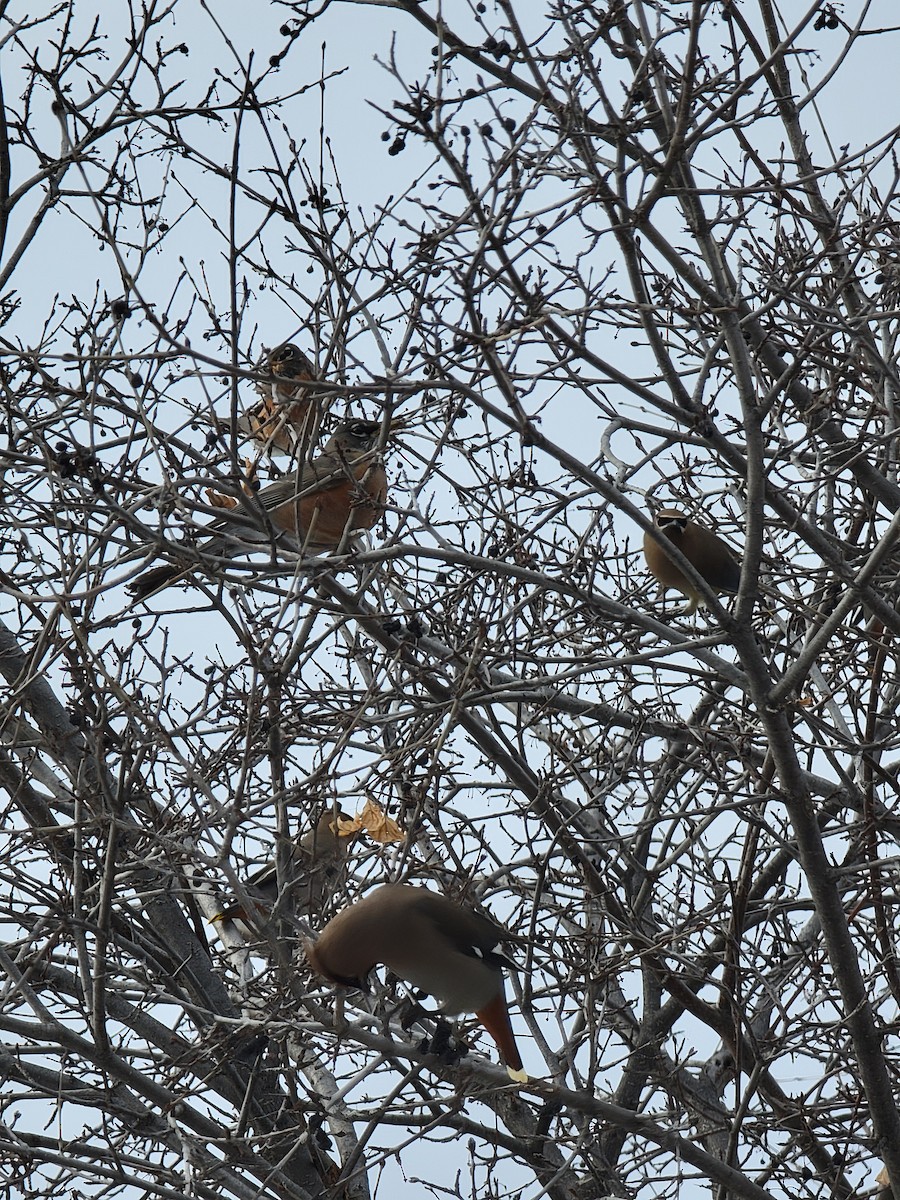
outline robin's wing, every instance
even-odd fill
[[[353,468],[373,457],[371,453],[349,462],[332,455],[323,455],[311,462],[303,464],[299,472],[269,484],[258,492],[255,498],[267,511],[272,511],[288,501],[321,491],[325,491],[342,486],[354,472]]]
[[[252,495],[245,496],[232,508],[227,509],[227,514],[209,523],[205,529],[211,534],[233,532],[236,525],[251,526],[251,513],[258,502],[266,512],[271,512],[287,502],[313,492],[336,487],[347,481],[347,469],[339,460],[321,457],[303,465],[299,480],[296,472],[292,472],[277,480],[268,484]]]
[[[323,492],[345,485],[353,468],[374,459],[373,451],[349,462],[335,455],[323,455],[309,463],[304,463],[299,473],[295,472],[264,487],[251,498],[244,498],[235,508],[227,510],[228,515],[212,522],[206,527],[210,538],[197,548],[209,555],[226,554],[235,542],[261,542],[263,538],[257,511],[257,521],[251,519],[254,502],[259,503],[267,513],[274,512],[282,505],[317,492]],[[193,567],[178,567],[166,564],[146,571],[129,585],[129,591],[137,603],[144,600],[192,572]]]

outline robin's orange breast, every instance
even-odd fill
[[[311,416],[318,402],[312,399],[297,400],[287,404],[280,404],[270,398],[263,398],[252,408],[245,413],[239,427],[256,441],[289,454],[294,451],[303,434],[312,430]]]
[[[293,455],[301,444],[314,439],[319,416],[328,408],[328,396],[302,385],[314,383],[319,377],[310,359],[294,343],[286,343],[274,348],[259,365],[259,371],[271,373],[275,380],[256,384],[261,399],[239,418],[239,429],[270,450]]]
[[[294,535],[309,548],[332,549],[338,546],[345,534],[372,529],[383,510],[387,494],[387,479],[383,465],[379,463],[365,463],[353,468],[349,476],[322,490],[284,502],[269,514],[274,525]]]

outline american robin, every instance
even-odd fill
[[[520,1083],[527,1080],[513,1033],[504,991],[503,967],[514,965],[496,949],[510,935],[484,915],[423,887],[386,884],[337,914],[324,928],[315,943],[305,942],[308,961],[315,971],[335,984],[368,992],[367,976],[377,963],[384,964],[398,976],[441,1001],[441,1011],[449,1015],[473,1011],[498,1045],[510,1076]]]
[[[372,528],[382,511],[388,490],[384,466],[376,450],[381,428],[380,422],[355,419],[339,423],[320,455],[310,462],[299,464],[296,471],[262,488],[257,494],[208,527],[217,534],[203,547],[208,554],[218,554],[234,548],[238,528],[245,530],[244,541],[261,543],[259,526],[254,530],[247,517],[260,507],[274,530],[289,534],[305,551],[313,554],[336,549],[347,535]],[[191,569],[167,564],[147,571],[127,586],[135,600],[143,600],[187,574]]]
[[[274,376],[273,380],[255,385],[261,399],[238,418],[238,429],[264,446],[266,450],[294,456],[314,439],[319,422],[327,407],[328,397],[316,389],[305,385],[315,382],[318,377],[311,360],[293,343],[284,343],[270,350],[259,365],[260,369]]]
[[[714,592],[735,594],[739,588],[741,572],[740,567],[728,546],[716,534],[674,510],[664,509],[655,514],[654,525],[684,556]],[[664,588],[674,588],[683,593],[689,601],[682,611],[683,615],[692,615],[704,601],[694,585],[666,552],[664,546],[649,533],[645,533],[643,541],[644,555],[650,572]]]
[[[320,912],[340,880],[350,844],[359,834],[349,815],[340,809],[334,811],[329,808],[319,818],[314,826],[295,839],[291,847],[285,883],[292,901],[290,912],[300,915]],[[278,896],[278,883],[276,863],[274,857],[248,878],[245,889],[263,919],[274,909]],[[232,903],[213,918],[215,922],[233,921],[243,937],[253,941],[257,936],[241,903]]]

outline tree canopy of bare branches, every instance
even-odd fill
[[[457,0],[307,0],[259,6],[191,5],[188,0],[97,6],[64,0],[40,11],[3,3],[0,117],[0,365],[4,520],[0,660],[4,682],[0,869],[0,1171],[7,1196],[305,1198],[389,1195],[791,1199],[900,1190],[898,856],[900,228],[895,112],[863,102],[844,145],[831,136],[869,63],[896,62],[898,34],[880,5],[739,0]],[[338,991],[310,971],[302,946],[334,913],[389,879],[428,887],[488,913],[512,934],[507,997],[530,1081],[511,1083],[478,1022],[461,1016],[438,1054],[433,1006],[417,1015],[405,984],[382,972],[371,995]],[[314,551],[274,526],[265,488],[315,458],[340,419],[375,421],[390,486],[372,530]],[[741,563],[740,590],[691,615],[649,575],[640,546],[661,507],[713,528]],[[288,885],[292,839],[338,805],[351,817],[369,804],[396,832],[361,834],[315,904],[295,906]],[[288,341],[310,358],[312,419],[287,459],[246,433],[246,410],[281,393],[267,353]],[[242,929],[221,913],[271,855],[281,898]],[[136,602],[127,586],[160,562],[179,568],[176,583]]]

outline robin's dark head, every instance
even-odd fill
[[[336,454],[352,458],[361,456],[373,450],[378,444],[382,422],[357,419],[340,422],[336,427],[324,449],[325,454]]]
[[[284,343],[272,349],[266,357],[265,368],[274,375],[281,377],[304,380],[311,380],[316,378],[315,368],[307,356],[294,343]]]

